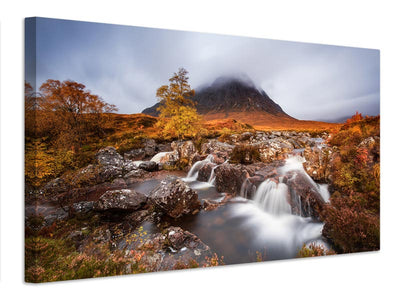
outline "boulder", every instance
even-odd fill
[[[178,153],[180,161],[181,160],[187,160],[187,161],[190,165],[192,162],[193,157],[197,154],[197,150],[194,144],[191,140],[187,141],[175,141],[171,143],[171,145],[172,149]]]
[[[260,158],[262,162],[271,162],[275,160],[278,160],[286,158],[288,153],[292,152],[294,148],[291,143],[281,138],[275,138],[270,140],[253,143],[251,145],[257,148],[260,154]]]
[[[225,160],[228,159],[230,154],[233,150],[235,146],[227,143],[221,142],[217,140],[213,139],[201,145],[201,152],[204,154],[214,154],[219,153],[218,155],[219,157],[223,157]]]
[[[184,247],[188,249],[193,250],[197,249],[199,253],[203,251],[208,251],[210,248],[206,245],[195,235],[187,231],[185,231],[179,227],[172,227],[172,226],[166,229],[167,234],[166,238],[168,242],[170,247],[175,250],[180,250]]]
[[[145,139],[143,142],[143,146],[144,152],[146,157],[151,157],[155,155],[156,154],[156,150],[157,144],[155,140],[153,139]]]
[[[250,177],[248,170],[242,165],[235,165],[226,163],[218,166],[214,170],[216,178],[215,179],[215,185],[218,192],[223,192],[231,194],[236,195],[240,194],[241,187],[246,178]]]
[[[133,170],[126,174],[124,176],[125,179],[136,178],[141,178],[147,174],[147,171],[143,169],[137,169]]]
[[[179,161],[179,154],[177,150],[176,150],[169,152],[165,153],[165,154],[160,160],[160,165],[173,166]]]
[[[213,163],[205,163],[199,170],[199,171],[197,179],[199,181],[207,182],[209,179],[212,172],[212,169],[217,165]]]
[[[146,157],[145,150],[142,148],[137,148],[139,149],[134,149],[127,151],[129,152],[124,153],[124,159],[128,160],[132,160],[136,161],[138,160],[142,160]]]
[[[146,162],[142,162],[139,166],[139,168],[144,170],[150,172],[158,171],[158,164],[156,162],[152,161],[144,161]]]
[[[98,211],[108,211],[112,210],[123,211],[133,211],[137,210],[146,203],[146,196],[133,190],[127,189],[118,190],[108,191],[103,194],[98,201],[94,203],[94,209]]]
[[[193,190],[184,182],[180,179],[168,180],[163,180],[160,184],[151,191],[148,197],[149,200],[155,207],[157,209],[163,213],[168,215],[173,218],[178,218],[186,214],[194,214],[198,212],[200,208],[201,204],[198,198],[197,192]]]
[[[105,147],[107,148],[100,149],[97,153],[95,157],[97,164],[104,166],[120,166],[122,169],[124,161],[122,156],[118,153],[114,147]]]
[[[301,214],[301,216],[310,217],[320,221],[322,220],[322,215],[325,203],[320,193],[319,188],[315,183],[311,181],[309,177],[303,172],[298,172],[294,171],[287,174],[288,177],[283,180],[288,186],[290,190],[291,197],[290,198],[290,204],[292,208],[293,213],[297,214]]]

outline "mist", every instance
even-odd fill
[[[239,76],[264,91],[290,115],[298,119],[317,120],[332,120],[351,115],[356,111],[370,115],[380,114],[380,61],[379,50],[324,45],[221,35],[83,22],[38,18],[36,25],[36,82],[38,87],[48,79],[66,80],[70,79],[85,84],[88,89],[119,108],[119,113],[137,113],[156,103],[156,91],[159,86],[167,83],[172,74],[181,66],[189,71],[189,82],[193,88],[197,89],[212,83],[219,76]],[[28,80],[34,80],[33,75],[28,74]]]

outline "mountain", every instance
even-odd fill
[[[193,99],[197,104],[197,110],[203,117],[207,121],[226,119],[233,119],[260,128],[304,128],[309,127],[311,121],[301,121],[294,118],[284,112],[282,108],[269,97],[265,91],[259,88],[246,76],[235,77],[218,77],[212,84],[196,89]],[[153,116],[158,116],[157,108],[160,104],[158,103],[153,106],[145,109],[142,113]]]

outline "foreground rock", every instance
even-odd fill
[[[191,189],[186,183],[179,179],[172,180],[164,180],[155,188],[151,191],[148,197],[149,201],[159,210],[163,213],[173,218],[178,218],[186,214],[194,214],[198,212],[200,208],[201,204],[198,198],[197,192]]]
[[[94,203],[94,209],[98,211],[133,211],[137,210],[146,203],[146,196],[133,190],[125,189],[121,189],[123,190],[118,190],[108,191],[103,194],[98,201]]]
[[[245,166],[241,165],[236,165],[225,163],[227,164],[222,164],[218,166],[214,169],[215,175],[215,185],[218,192],[222,192],[227,193],[234,195],[239,195],[243,182],[250,176],[249,171]]]
[[[325,204],[326,204],[321,195],[318,186],[313,182],[310,179],[307,175],[301,172],[297,172],[292,174],[289,174],[290,178],[285,181],[289,188],[291,192],[290,199],[290,204],[292,208],[292,212],[299,215],[307,217],[311,217],[317,220],[322,221],[322,215]]]
[[[204,243],[195,235],[178,227],[171,227],[173,226],[167,228],[161,233],[152,234],[144,241],[134,248],[145,251],[145,255],[141,258],[141,264],[146,266],[148,270],[153,271],[179,269],[192,267],[207,266],[208,262],[207,259],[212,257],[212,253],[209,247]]]

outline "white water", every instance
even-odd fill
[[[330,195],[328,188],[328,184],[320,184],[319,187],[319,191],[322,197],[325,202],[325,203],[329,203]]]
[[[215,183],[216,177],[215,172],[215,168],[219,165],[217,165],[213,167],[209,178],[208,181],[209,184],[214,185]]]
[[[265,211],[273,215],[278,216],[284,214],[291,214],[291,208],[288,202],[288,188],[286,184],[282,183],[276,183],[268,179],[261,184],[258,188],[256,193],[254,197],[254,202]]]
[[[292,214],[291,206],[288,201],[289,194],[288,187],[285,183],[281,182],[277,183],[271,180],[267,179],[257,189],[252,201],[244,204],[236,204],[232,209],[232,217],[238,217],[245,218],[244,226],[253,232],[254,236],[254,245],[259,246],[266,245],[268,256],[268,250],[278,256],[280,252],[293,257],[304,244],[315,242],[322,244],[322,233],[323,223],[313,221],[312,218],[301,216],[301,205],[300,198],[295,193],[292,197],[294,196],[300,211],[299,215]],[[303,167],[304,158],[300,156],[293,156],[286,159],[285,165],[281,167],[278,171],[281,175],[285,175],[291,171],[300,172],[305,175],[320,194],[325,201],[329,201],[329,194],[327,185],[317,185],[305,171]],[[248,187],[245,183],[242,187],[242,195],[246,196]],[[295,172],[292,176],[296,176]]]
[[[192,182],[196,180],[198,176],[199,171],[205,164],[210,163],[214,163],[214,159],[213,155],[209,154],[204,160],[196,162],[191,168],[187,176],[183,180],[187,182]]]
[[[323,244],[321,231],[322,233],[323,223],[315,222],[311,217],[301,217],[301,205],[300,198],[295,194],[298,204],[300,213],[297,215],[292,214],[292,210],[288,200],[290,196],[289,189],[285,183],[266,180],[257,188],[251,184],[243,184],[241,194],[242,197],[237,197],[230,200],[230,202],[248,202],[246,203],[237,203],[230,205],[229,214],[225,216],[227,219],[239,217],[241,227],[251,234],[252,238],[250,248],[260,249],[265,248],[267,252],[267,257],[273,259],[281,257],[294,257],[303,245],[313,242]],[[287,159],[284,166],[278,169],[279,174],[284,175],[291,171],[295,171],[292,176],[296,176],[299,172],[305,175],[316,189],[320,193],[324,200],[329,199],[329,193],[326,185],[318,185],[308,176],[303,167],[304,158],[300,156],[294,156]],[[215,171],[216,165],[212,170],[207,182],[200,182],[196,181],[200,169],[207,163],[214,163],[213,155],[209,155],[206,159],[195,163],[184,180],[191,183],[193,188],[199,191],[211,189],[215,181]],[[218,202],[225,198],[222,194],[219,198],[215,198]],[[251,197],[253,194],[252,201],[247,201],[246,196]]]

